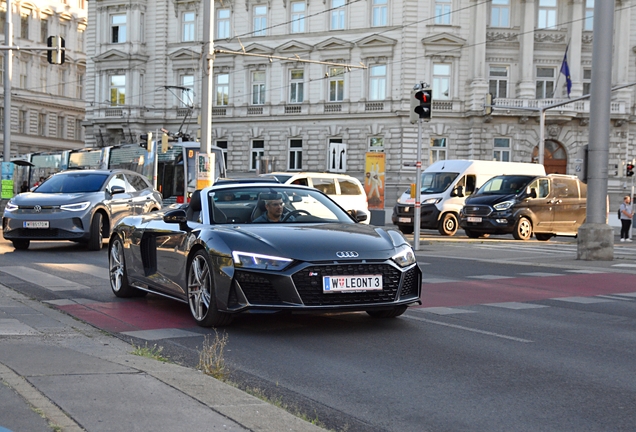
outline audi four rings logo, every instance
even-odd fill
[[[355,258],[359,256],[359,255],[357,252],[353,251],[339,251],[335,253],[338,258]]]
[[[37,213],[41,212],[42,209],[40,205],[35,205],[34,207],[34,211]]]

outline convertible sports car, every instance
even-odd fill
[[[421,274],[412,248],[398,231],[357,223],[367,217],[366,212],[353,209],[345,211],[320,191],[302,186],[265,183],[214,186],[196,191],[186,207],[124,218],[116,227],[109,243],[110,286],[117,297],[141,296],[149,292],[189,303],[191,314],[198,324],[205,327],[229,325],[235,314],[252,310],[269,311],[366,311],[371,317],[390,318],[403,314],[408,305],[420,304]],[[267,210],[265,204],[278,206],[283,205],[282,222],[260,222],[256,221]]]

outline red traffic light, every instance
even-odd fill
[[[634,175],[634,170],[633,172],[634,166],[633,164],[627,164],[626,167],[626,176],[628,176],[629,177]]]
[[[420,119],[430,119],[432,115],[432,89],[423,89],[415,92],[414,97],[419,101],[419,105],[415,106],[414,111]]]
[[[431,95],[430,91],[428,91],[422,90],[424,91],[419,91],[415,93],[415,98],[419,100],[420,100],[421,103],[430,103],[431,99]]]

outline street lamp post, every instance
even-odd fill
[[[10,49],[6,51],[4,61],[4,106],[3,151],[3,159],[6,163],[10,161],[11,133],[11,101],[12,63],[13,51]],[[6,0],[5,43],[8,47],[13,47],[12,3],[12,0]]]

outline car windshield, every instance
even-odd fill
[[[282,174],[262,174],[259,176],[266,178],[272,178],[276,179],[279,183],[284,183],[292,177],[292,175]]]
[[[458,173],[446,172],[424,172],[422,175],[421,190],[421,194],[428,194],[439,193],[443,192],[454,182],[458,175]]]
[[[269,186],[246,186],[210,190],[209,200],[212,210],[211,220],[217,223],[267,223],[266,219],[258,219],[267,212],[266,203],[277,208],[282,207],[281,220],[287,223],[355,223],[347,213],[329,198],[316,190],[307,188],[297,188]]]
[[[531,176],[507,175],[495,177],[489,180],[478,190],[477,195],[502,195],[517,194],[526,188],[529,183],[535,177]]]
[[[108,177],[107,173],[89,173],[75,172],[77,173],[59,174],[53,176],[48,179],[33,191],[39,193],[82,193],[99,191]]]

